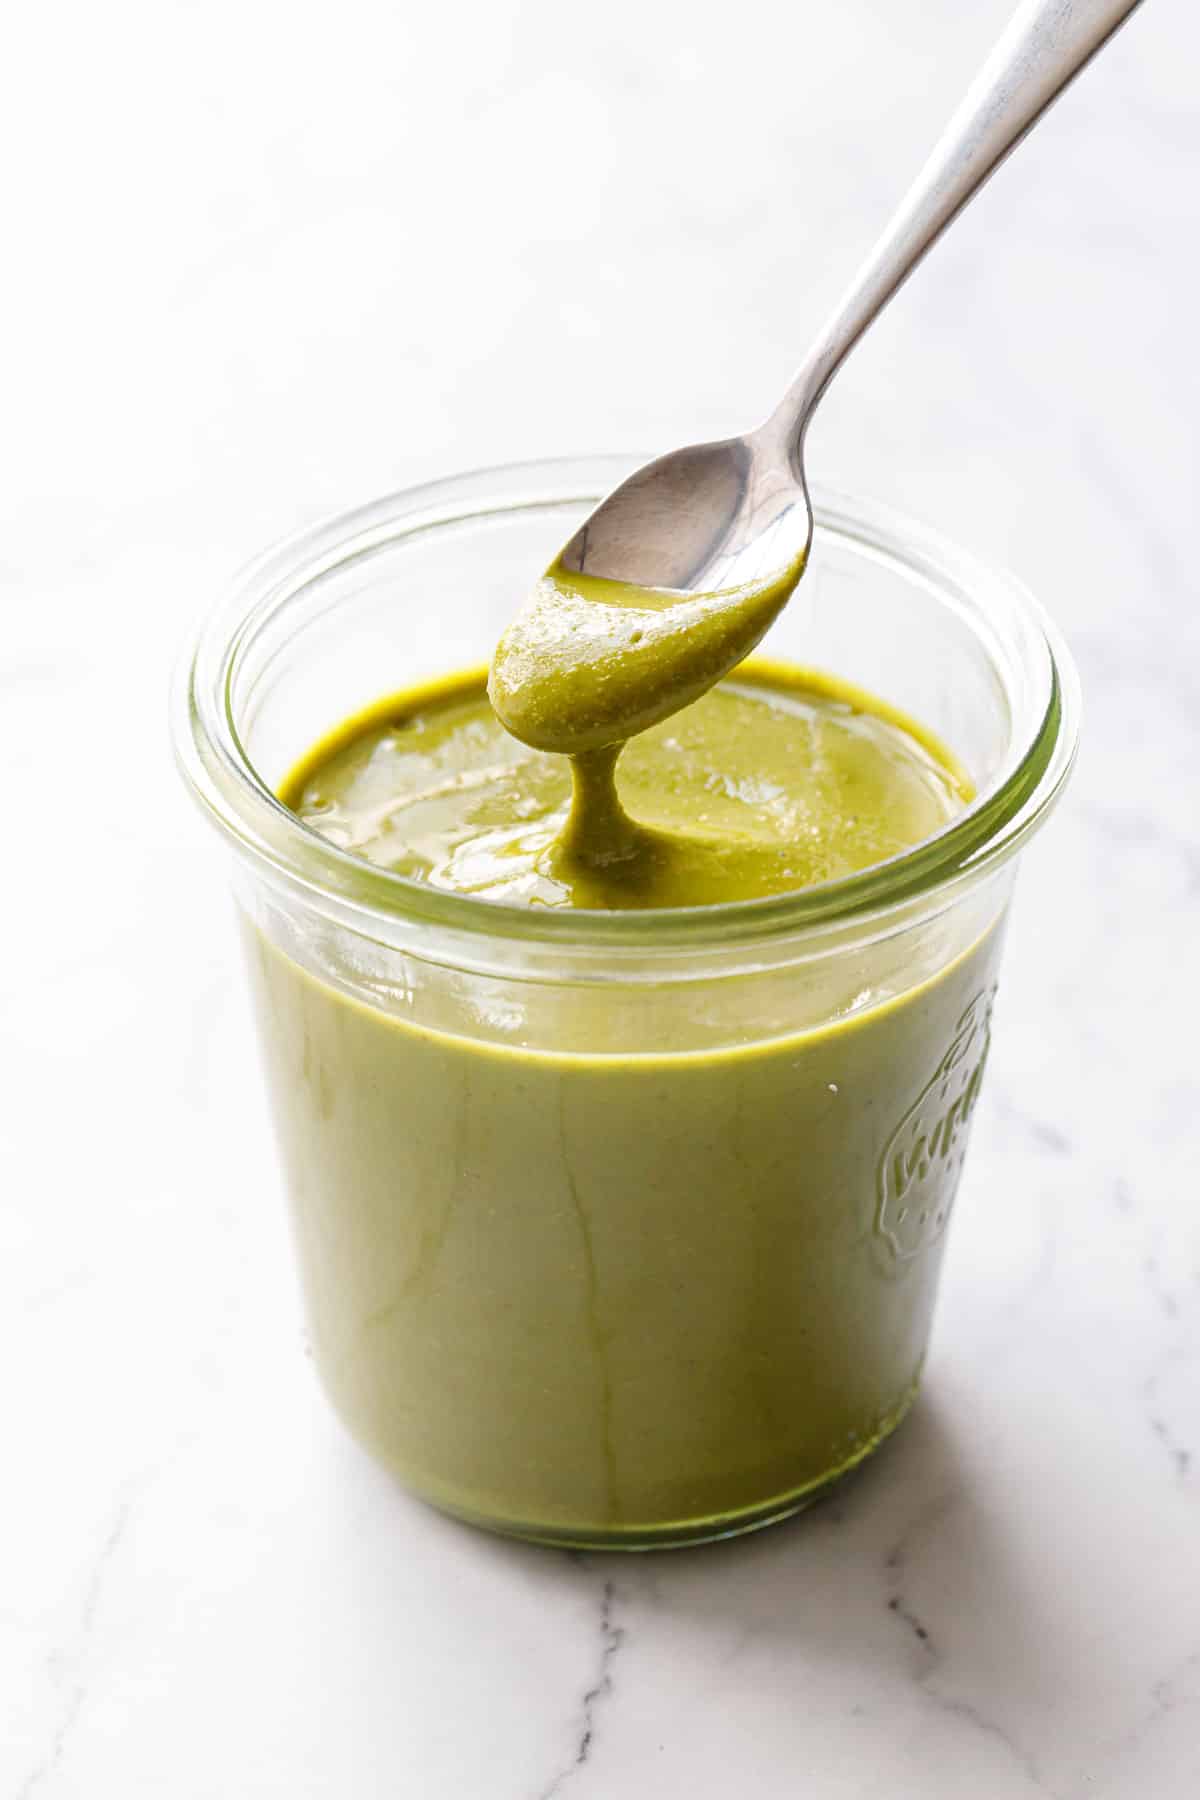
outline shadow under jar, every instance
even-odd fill
[[[1019,850],[1060,791],[1075,752],[1075,675],[1057,634],[1022,588],[936,537],[859,502],[819,493],[811,569],[770,637],[770,653],[875,691],[949,744],[974,780],[977,799],[935,837],[870,871],[781,898],[646,914],[519,909],[423,886],[369,865],[323,840],[273,798],[288,771],[328,729],[385,695],[485,661],[516,602],[593,503],[635,464],[595,457],[480,472],[393,496],[302,535],[257,562],[201,631],[177,687],[174,728],[183,774],[229,843],[270,1093],[287,1180],[316,1368],[353,1435],[419,1496],[481,1526],[558,1544],[632,1548],[719,1538],[793,1513],[868,1455],[908,1411],[921,1373],[947,1225],[986,1057],[1004,919]]]

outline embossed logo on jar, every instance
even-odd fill
[[[978,1098],[990,1039],[994,987],[976,996],[961,1016],[952,1041],[935,1072],[889,1140],[880,1165],[875,1229],[898,1262],[912,1259],[941,1236],[948,1221],[962,1169],[970,1118]]]

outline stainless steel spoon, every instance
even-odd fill
[[[695,698],[696,682],[673,683],[671,638],[676,633],[681,656],[696,659],[704,632],[713,636],[702,685],[709,686],[751,651],[785,603],[805,567],[813,526],[803,460],[805,434],[816,407],[849,352],[943,231],[1056,98],[1141,0],[1025,0],[942,134],[930,158],[818,337],[782,401],[764,424],[743,436],[685,447],[646,464],[606,498],[577,531],[502,642],[493,667],[492,700],[508,728],[543,747],[569,751],[587,747],[571,733],[579,696],[571,693],[571,708],[557,703],[547,651],[566,645],[585,661],[574,682],[588,688],[587,742],[616,741]],[[624,586],[660,594],[642,668],[626,651],[614,659],[615,634],[644,603]],[[591,629],[583,600],[601,603]]]

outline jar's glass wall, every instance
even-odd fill
[[[264,813],[265,796],[318,737],[382,695],[485,661],[518,596],[621,467],[605,463],[469,477],[383,504],[267,558],[199,657],[186,709],[188,774],[237,846],[237,890],[269,1086],[288,1183],[317,1369],[339,1412],[361,1441],[419,1494],[497,1529],[576,1544],[634,1546],[724,1535],[793,1511],[862,1459],[904,1416],[921,1373],[944,1242],[987,1053],[1003,929],[1015,864],[1008,854],[917,883],[867,909],[753,925],[750,908],[719,908],[684,941],[648,917],[592,941],[585,922],[513,934],[506,910],[470,902],[451,927],[420,913],[416,897]],[[1030,739],[1052,721],[1040,789],[1018,802],[1042,810],[1069,763],[1074,720],[1059,720],[1053,665],[1034,617],[1000,585],[981,604],[978,567],[837,503],[822,508],[811,572],[770,637],[770,655],[829,671],[903,708],[949,744],[981,789],[1003,792]]]
[[[248,958],[268,1079],[289,1185],[315,1364],[338,1411],[359,1440],[418,1494],[459,1515],[516,1534],[587,1546],[634,1547],[725,1535],[793,1512],[858,1463],[903,1419],[920,1379],[946,1232],[987,1051],[1003,921],[999,919],[901,995],[803,1030],[804,984],[829,979],[820,967],[733,981],[633,988],[487,982],[412,963],[372,1002],[361,980],[353,999],[262,929],[247,928]],[[470,1032],[429,1025],[436,1005],[459,1010]],[[759,1023],[745,1020],[748,986],[758,990]]]

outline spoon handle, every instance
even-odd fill
[[[820,334],[784,398],[759,435],[792,448],[797,459],[810,416],[842,361],[944,230],[1066,86],[1134,10],[1141,0],[1024,0],[942,134],[926,164]]]

